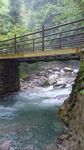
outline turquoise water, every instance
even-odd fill
[[[1,102],[0,105],[0,143],[1,143],[7,140],[9,141],[10,139],[12,142],[12,146],[14,149],[15,150],[46,150],[47,143],[48,144],[50,144],[54,142],[62,130],[63,130],[64,126],[63,122],[59,119],[57,113],[59,106],[63,103],[63,99],[59,100],[54,97],[58,95],[59,95],[60,91],[59,89],[57,92],[48,88],[46,89],[42,89],[38,91],[34,91],[30,92],[20,93],[17,95],[9,97],[4,99],[4,102]],[[67,94],[68,94],[68,90],[67,89]],[[66,91],[66,88],[65,90],[63,93]]]
[[[11,141],[13,150],[46,150],[47,145],[50,144],[56,143],[56,140],[59,135],[63,131],[64,127],[63,123],[59,118],[57,113],[60,106],[70,93],[71,89],[67,88],[59,89],[53,89],[51,85],[50,87],[46,88],[45,89],[41,88],[38,90],[34,90],[26,92],[21,92],[16,95],[8,97],[2,100],[5,102],[0,102],[0,143],[2,143],[5,141]],[[66,66],[72,67],[74,69],[78,68],[79,62],[77,61],[71,61],[67,62],[55,63],[56,67],[58,67],[62,68]],[[51,65],[51,62],[49,62],[49,66]],[[45,64],[43,65],[47,68],[48,66],[45,66]]]

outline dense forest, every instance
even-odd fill
[[[16,34],[17,35],[22,35],[20,34],[31,32],[41,28],[43,24],[46,27],[53,26],[51,25],[56,25],[60,24],[64,22],[69,22],[69,21],[81,18],[83,18],[84,14],[83,12],[84,8],[84,0],[31,0],[0,0],[0,40],[6,39],[12,37]]]

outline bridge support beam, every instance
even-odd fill
[[[15,60],[0,60],[0,97],[10,94],[13,92],[15,92],[19,90],[20,88],[20,84],[19,79],[20,81],[19,74],[19,62]]]

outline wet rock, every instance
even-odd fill
[[[57,82],[58,75],[56,74],[57,75],[53,75],[49,77],[49,81],[50,85],[51,85],[56,82]]]
[[[44,87],[50,86],[50,84],[48,80],[47,80],[41,85]]]
[[[72,87],[71,86],[71,84],[66,84],[66,88]],[[72,82],[72,84],[73,84],[73,83]]]
[[[68,67],[65,67],[63,70],[66,72],[73,72],[73,69]]]
[[[52,84],[54,87],[57,83],[57,81]]]
[[[56,84],[52,87],[55,88],[65,88],[66,86],[66,84]]]
[[[38,73],[40,74],[37,76],[39,76],[42,77],[40,76],[48,77],[48,72],[46,71],[42,71]]]
[[[53,69],[54,72],[59,71],[61,70],[57,67]]]
[[[56,71],[53,73],[56,75],[60,75],[60,72]]]
[[[20,82],[24,82],[24,80],[22,79],[20,79]]]
[[[51,74],[54,72],[52,70],[48,70],[48,73]]]

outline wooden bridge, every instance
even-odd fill
[[[39,61],[43,58],[43,59],[46,58],[46,59],[50,56],[58,57],[62,55],[74,54],[76,55],[80,54],[82,48],[84,48],[84,19],[79,19],[81,20],[76,20],[68,23],[60,24],[62,25],[55,26],[48,28],[44,28],[44,26],[41,28],[43,29],[35,32],[20,36],[16,36],[15,34],[14,38],[5,40],[4,41],[0,41],[0,97],[5,95],[19,90],[20,88],[20,84],[19,69],[20,61],[26,61],[30,62],[30,58],[31,59],[32,63],[35,58],[38,62]]]
[[[81,50],[84,46],[84,19],[80,19],[71,22],[62,24],[57,26],[55,26],[48,28],[44,28],[44,26],[41,28],[43,29],[35,32],[20,36],[16,36],[15,34],[14,38],[9,39],[2,41],[0,41],[0,58],[1,60],[6,59],[22,59],[27,58],[25,59],[32,58],[36,57],[35,58],[47,56],[65,55],[70,54],[79,54]]]

